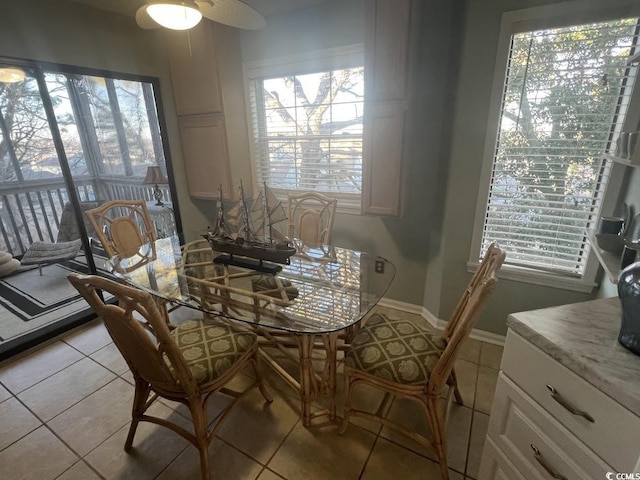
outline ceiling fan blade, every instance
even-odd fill
[[[146,10],[147,4],[142,5],[136,12],[135,17],[136,22],[138,26],[144,29],[156,29],[162,27],[150,17]]]
[[[250,30],[258,30],[264,28],[266,24],[264,17],[252,7],[238,0],[196,0],[195,2],[203,16],[213,21],[233,27]]]

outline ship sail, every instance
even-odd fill
[[[237,238],[242,227],[241,222],[241,210],[239,201],[232,204],[231,208],[225,208],[225,203],[223,197],[222,185],[218,186],[217,213],[217,217],[216,228],[213,234],[223,237],[227,237],[235,240]],[[232,201],[227,201],[228,206]]]
[[[282,203],[265,184],[264,187],[267,216],[269,220],[268,225],[271,226],[287,220],[287,214]]]
[[[256,237],[270,243],[288,241],[288,237],[277,229],[273,227],[287,220],[287,215],[282,203],[268,187],[265,183],[255,199],[251,210],[253,226],[253,231]]]
[[[266,218],[264,214],[264,197],[263,190],[260,190],[257,197],[254,199],[252,207],[252,219],[254,228],[254,232],[257,238],[261,238],[265,241],[268,241],[267,234],[266,224],[267,226]]]

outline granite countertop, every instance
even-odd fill
[[[617,340],[621,322],[621,311],[620,302],[617,297],[609,298],[530,311],[511,314],[507,322],[508,326],[563,365],[636,414],[640,416],[640,357],[623,347]]]

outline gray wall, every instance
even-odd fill
[[[363,42],[364,16],[363,4],[365,0],[344,0],[342,1],[331,1],[301,10],[295,10],[267,17],[267,27],[259,31],[242,31],[241,36],[243,61],[252,61],[268,58],[299,54],[310,51],[331,48]]]

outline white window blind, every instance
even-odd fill
[[[310,73],[249,78],[249,95],[254,137],[254,165],[258,182],[265,182],[274,189],[312,191],[356,197],[360,196],[362,180],[362,146],[364,83],[363,66]]]
[[[621,128],[637,68],[627,64],[627,57],[634,53],[638,40],[638,18],[631,18],[597,23],[519,33],[512,36],[505,81],[482,238],[481,255],[492,241],[497,241],[509,252],[507,260],[509,264],[580,277],[583,273],[589,252],[585,229],[594,227],[600,212],[602,198],[609,176],[611,165],[604,154],[612,148],[611,143]]]

